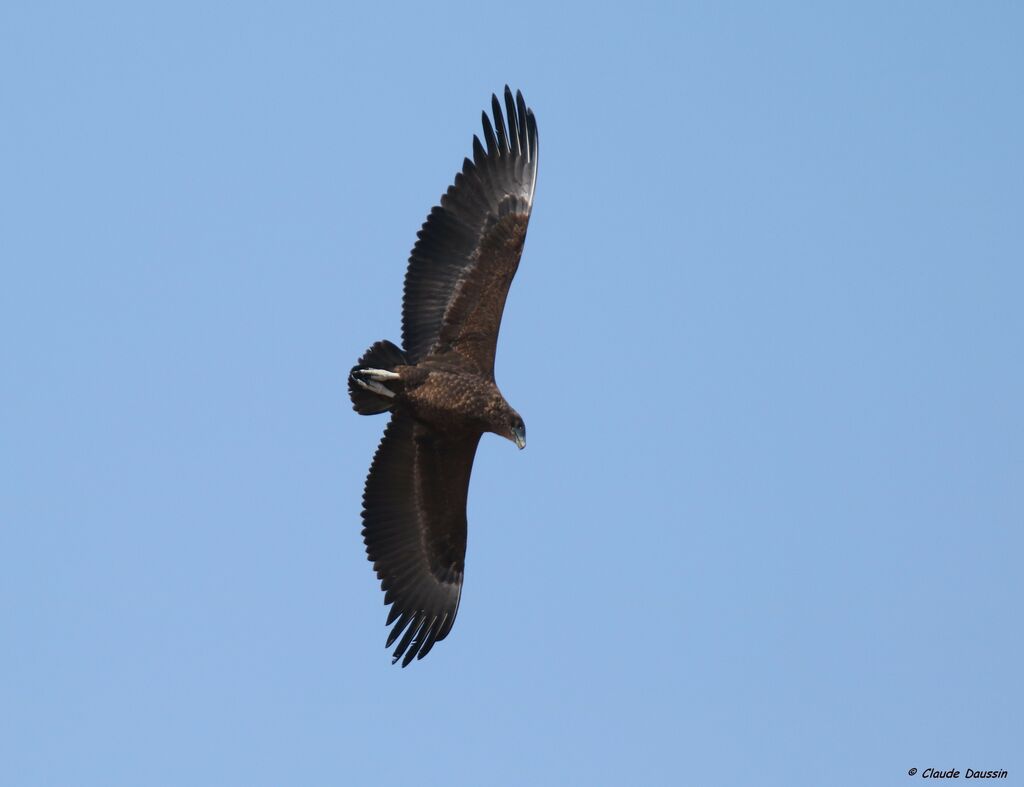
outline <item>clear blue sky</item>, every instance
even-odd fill
[[[142,10],[137,4],[5,4],[0,11],[0,490],[0,783],[7,785],[910,785],[909,767],[1009,769],[1011,783],[1024,783],[1021,601],[1024,596],[1024,15],[1019,4],[922,2],[825,9],[819,4],[410,4],[379,10],[342,4],[177,4]],[[418,227],[461,164],[491,93],[508,83],[523,90],[539,121],[542,154],[533,223],[502,326],[497,380],[529,426],[528,449],[486,436],[474,467],[465,594],[453,635],[406,671],[390,666],[382,598],[360,541],[360,490],[385,419],[355,416],[344,392],[347,369],[374,339],[398,339],[402,274]]]

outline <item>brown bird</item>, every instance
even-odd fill
[[[482,120],[486,149],[474,135],[472,154],[424,223],[410,257],[405,278],[402,317],[403,350],[386,340],[373,344],[350,372],[348,386],[354,409],[363,416],[390,411],[391,418],[373,460],[365,485],[362,516],[365,547],[391,607],[386,625],[394,624],[385,647],[400,639],[392,657],[406,666],[447,636],[455,620],[462,589],[467,532],[466,501],[475,452],[482,433],[492,432],[525,447],[525,425],[519,414],[507,403],[493,379],[496,344],[508,290],[519,264],[532,207],[537,172],[538,138],[535,118],[519,91],[514,97],[506,85],[504,97],[508,126],[497,96],[492,96],[493,125],[485,111]]]

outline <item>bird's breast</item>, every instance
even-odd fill
[[[407,391],[407,402],[416,417],[442,431],[468,431],[485,428],[491,403],[498,391],[492,382],[470,374],[444,371],[432,371],[414,388]]]

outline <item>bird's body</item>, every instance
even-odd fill
[[[495,383],[467,366],[459,355],[452,353],[442,356],[432,356],[415,365],[399,365],[391,371],[398,377],[388,379],[384,375],[375,375],[381,380],[388,380],[385,387],[395,394],[391,409],[400,409],[441,434],[452,433],[462,434],[473,431],[503,433],[502,427],[510,414],[510,408]],[[360,372],[364,378],[370,378],[373,374],[365,371]]]
[[[388,648],[401,636],[393,658],[407,664],[415,657],[421,658],[452,629],[461,593],[466,543],[466,498],[477,445],[483,433],[492,432],[525,446],[525,424],[504,398],[494,381],[494,356],[506,295],[519,263],[531,210],[537,170],[537,133],[535,119],[519,93],[515,98],[506,86],[507,129],[499,100],[492,96],[493,126],[485,112],[482,120],[487,149],[474,137],[474,153],[423,225],[409,261],[403,303],[403,349],[385,340],[371,346],[348,375],[353,408],[364,416],[390,411],[392,416],[373,461],[364,491],[363,534],[367,550],[390,604]]]

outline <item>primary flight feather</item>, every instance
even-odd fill
[[[403,349],[386,340],[371,345],[350,372],[348,386],[354,409],[363,416],[390,411],[391,417],[370,467],[363,498],[363,538],[390,608],[386,624],[392,627],[386,647],[396,644],[392,660],[406,666],[415,658],[422,658],[452,629],[462,589],[467,527],[466,504],[471,470],[480,436],[490,431],[525,447],[525,426],[521,417],[505,400],[494,381],[494,357],[505,300],[521,256],[532,207],[537,171],[538,138],[535,117],[520,94],[504,88],[504,112],[497,96],[492,96],[492,118],[483,112],[483,143],[474,135],[473,152],[422,227],[407,266],[402,309]]]

